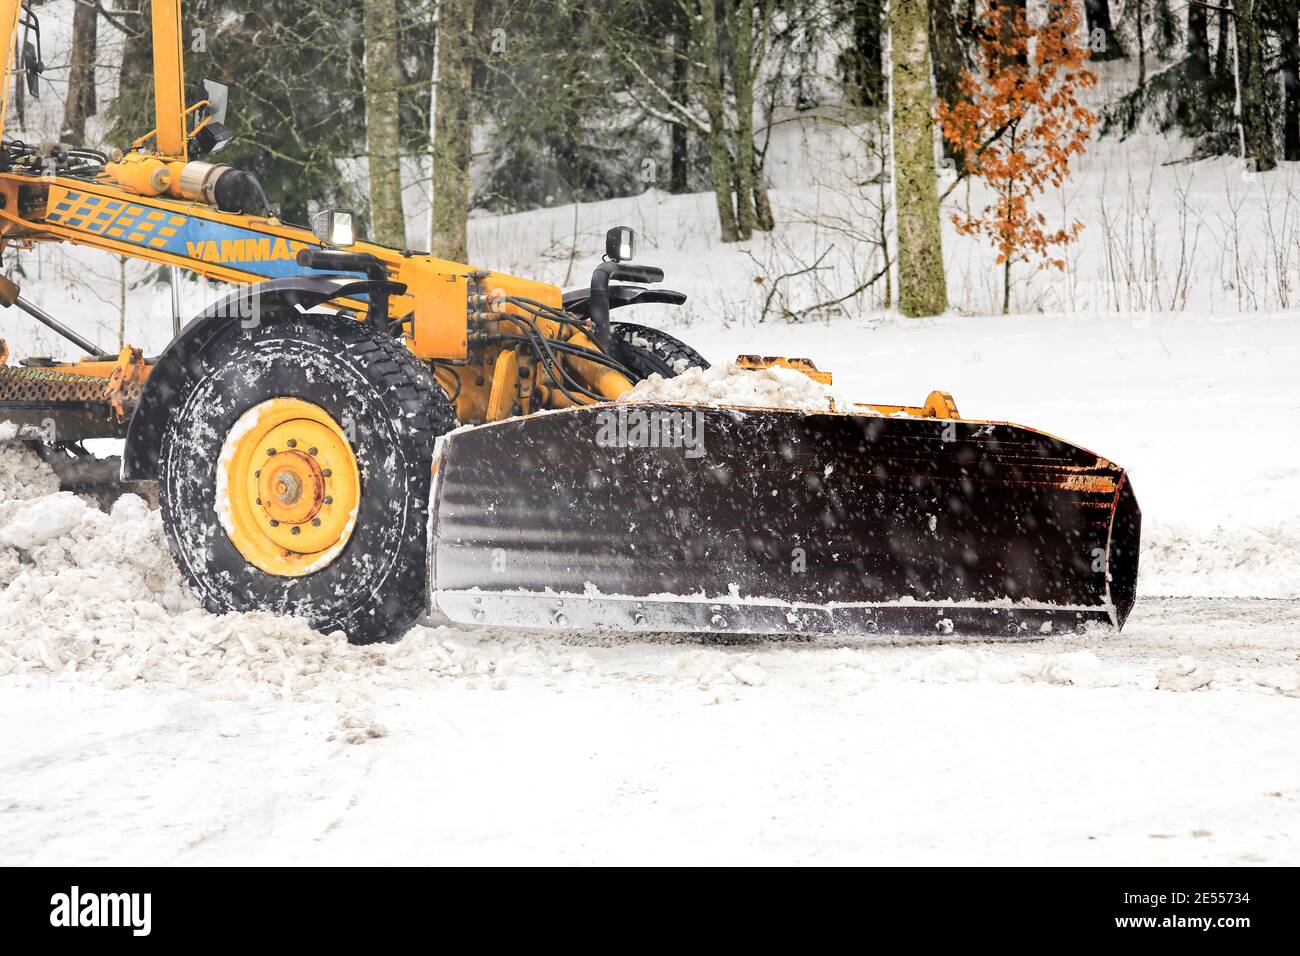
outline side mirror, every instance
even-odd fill
[[[630,261],[635,256],[635,231],[629,226],[616,226],[608,231],[606,237],[605,255],[606,259],[617,262]]]
[[[350,246],[355,243],[354,228],[354,216],[352,211],[328,209],[321,212],[312,217],[312,232],[323,245],[338,248]]]
[[[195,114],[197,128],[190,138],[190,154],[192,158],[199,158],[220,152],[231,142],[233,135],[224,125],[227,109],[229,88],[224,84],[205,78],[202,82],[203,93],[200,102],[207,101]]]
[[[39,88],[38,81],[45,68],[37,49],[31,42],[27,41],[24,46],[22,59],[28,93],[35,99],[39,99]]]
[[[208,114],[216,124],[225,124],[229,95],[229,87],[225,84],[209,79],[204,79],[202,83],[205,93],[205,98],[208,102]]]

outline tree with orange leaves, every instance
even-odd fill
[[[991,186],[996,199],[978,213],[956,214],[952,219],[961,234],[987,236],[998,251],[998,263],[1003,265],[1003,314],[1009,311],[1012,267],[1016,262],[1037,258],[1040,268],[1066,267],[1056,250],[1075,241],[1084,224],[1077,222],[1053,231],[1048,229],[1046,219],[1030,202],[1050,186],[1060,187],[1068,176],[1071,158],[1083,152],[1098,117],[1078,103],[1078,92],[1097,83],[1097,76],[1087,68],[1088,49],[1078,41],[1080,14],[1078,0],[1050,0],[1042,24],[1030,24],[1024,0],[985,0],[983,14],[975,26],[981,73],[966,73],[962,78],[963,101],[938,104],[943,135],[964,155],[968,170]]]

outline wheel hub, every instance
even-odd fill
[[[275,490],[275,499],[281,506],[290,506],[296,503],[301,497],[303,485],[301,480],[289,468],[277,473],[274,480]]]
[[[341,551],[351,534],[360,498],[360,478],[355,455],[345,433],[324,408],[297,399],[276,398],[252,408],[234,425],[223,447],[218,466],[218,512],[230,540],[248,561],[271,575],[296,576],[322,569]]]

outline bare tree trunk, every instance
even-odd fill
[[[1089,46],[1092,52],[1091,58],[1095,60],[1111,60],[1125,57],[1125,53],[1116,34],[1112,21],[1109,0],[1085,0],[1084,6],[1089,39]]]
[[[670,192],[677,194],[685,193],[688,189],[689,153],[688,131],[685,123],[679,121],[672,124],[670,131]],[[676,102],[683,103],[688,100],[689,68],[690,64],[688,42],[681,33],[675,35],[670,50],[672,61],[672,80],[671,95]]]
[[[1179,39],[1179,33],[1176,14],[1171,5],[1172,0],[1154,0],[1154,8],[1156,24],[1156,52],[1159,57],[1168,57],[1176,46]]]
[[[939,205],[936,184],[928,28],[929,17],[926,0],[891,0],[890,20],[892,38],[893,118],[899,269],[899,307],[905,316],[938,315],[947,309],[946,281],[943,268]]]
[[[61,139],[67,143],[80,146],[85,145],[85,125],[88,117],[95,115],[96,106],[94,67],[96,52],[98,25],[98,8],[87,2],[76,3],[73,18],[73,32],[67,95],[65,100]]]
[[[738,241],[740,237],[732,191],[734,172],[734,161],[727,144],[723,70],[719,50],[717,12],[714,0],[704,0],[701,4],[700,42],[702,61],[706,64],[707,72],[702,95],[710,126],[707,141],[722,241],[726,243]]]
[[[1283,127],[1284,157],[1287,161],[1300,161],[1300,10],[1284,14],[1281,57],[1284,94],[1285,98]]]
[[[852,33],[852,45],[846,56],[848,64],[847,72],[852,97],[859,105],[869,107],[885,107],[882,31],[883,23],[883,0],[853,0],[851,15]]]
[[[1003,270],[1003,288],[1002,315],[1008,315],[1010,310],[1011,293],[1012,283],[1011,279],[1012,261],[1009,256],[1004,263]]]
[[[752,68],[753,36],[753,11],[751,0],[740,0],[731,15],[731,77],[736,114],[735,144],[734,148],[738,237],[742,240],[750,240],[756,225],[754,198],[755,180],[753,130],[753,87]]]
[[[1145,85],[1146,75],[1146,45],[1144,16],[1145,12],[1145,0],[1139,0],[1136,4],[1136,30],[1138,50],[1138,68],[1137,85],[1140,89]]]
[[[961,79],[966,67],[964,51],[959,38],[952,0],[928,0],[929,14],[929,38],[935,81],[935,91],[939,99],[950,106],[964,100],[961,88]],[[965,173],[965,153],[944,137],[943,144],[944,154],[958,173]]]
[[[439,16],[437,92],[432,170],[431,249],[434,255],[457,262],[467,261],[467,223],[470,199],[470,179],[471,139],[470,98],[472,90],[472,53],[470,44],[473,35],[474,5],[472,0],[441,0]]]
[[[117,15],[115,19],[106,21],[122,28],[125,34],[119,70],[118,90],[139,93],[152,90],[152,39],[150,25],[151,6],[147,0],[115,0],[113,7]],[[132,97],[120,97],[115,107],[113,134],[126,142],[153,126],[152,96],[137,95]],[[128,112],[122,108],[122,100],[127,100],[134,105]]]
[[[753,198],[756,220],[756,228],[762,231],[771,232],[775,227],[774,216],[769,196],[762,177],[762,170],[756,154],[753,167]]]
[[[23,69],[21,68],[23,47],[21,30],[15,30],[15,37],[14,67],[12,75],[14,86],[12,101],[13,101],[18,128],[22,128],[25,124],[25,113],[26,81]]]
[[[430,177],[429,184],[430,207],[425,230],[425,236],[431,236],[433,229],[433,198],[436,191],[436,184],[433,177],[433,164],[437,141],[438,87],[440,56],[439,50],[442,34],[440,19],[442,4],[441,0],[434,0],[432,20],[433,40],[431,55],[430,90],[428,121],[428,134],[429,150],[428,157]]]
[[[1003,67],[1018,64],[1027,66],[1027,51],[1023,49],[1017,52],[1012,52],[1019,32],[1027,21],[1027,0],[989,0],[989,10],[1000,9],[1002,14],[999,23],[999,41],[1004,51],[999,58]]]
[[[119,317],[118,330],[118,350],[125,348],[126,336],[127,294],[128,290],[127,273],[127,265],[129,260],[127,256],[118,256],[118,263],[119,267],[118,298]]]
[[[1187,89],[1176,99],[1175,112],[1180,126],[1194,136],[1205,131],[1212,125],[1214,97],[1211,88],[1211,55],[1209,35],[1209,15],[1206,7],[1198,3],[1189,3],[1187,7],[1186,52],[1183,67]]]
[[[1234,0],[1238,40],[1237,49],[1241,104],[1241,119],[1246,159],[1254,162],[1256,171],[1268,171],[1276,168],[1277,160],[1272,127],[1267,105],[1263,39],[1260,24],[1260,12],[1261,0]]]
[[[1187,75],[1193,82],[1202,84],[1210,77],[1210,59],[1207,9],[1198,3],[1189,3],[1187,7]]]
[[[364,37],[365,43],[364,86],[372,241],[398,249],[406,247],[405,226],[402,204],[399,88],[401,81],[398,41],[398,17],[396,0],[364,0]]]
[[[1220,0],[1218,14],[1218,33],[1215,60],[1215,77],[1221,79],[1234,67],[1229,60],[1231,45],[1231,0]]]
[[[720,223],[721,240],[725,243],[735,242],[740,240],[732,191],[733,181],[732,173],[733,163],[722,131],[714,126],[708,136],[708,149],[716,202]]]

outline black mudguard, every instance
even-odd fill
[[[655,303],[678,305],[684,304],[687,300],[687,294],[668,289],[650,288],[628,285],[612,285],[608,290],[610,310],[636,305]],[[583,288],[563,292],[562,303],[565,311],[582,316],[590,315],[590,288]]]
[[[128,427],[122,459],[122,480],[156,480],[161,439],[167,417],[193,386],[209,372],[204,357],[222,338],[314,308],[334,299],[363,297],[380,284],[391,294],[403,293],[406,287],[345,276],[309,275],[267,281],[239,288],[230,295],[208,307],[186,325],[154,363]]]

